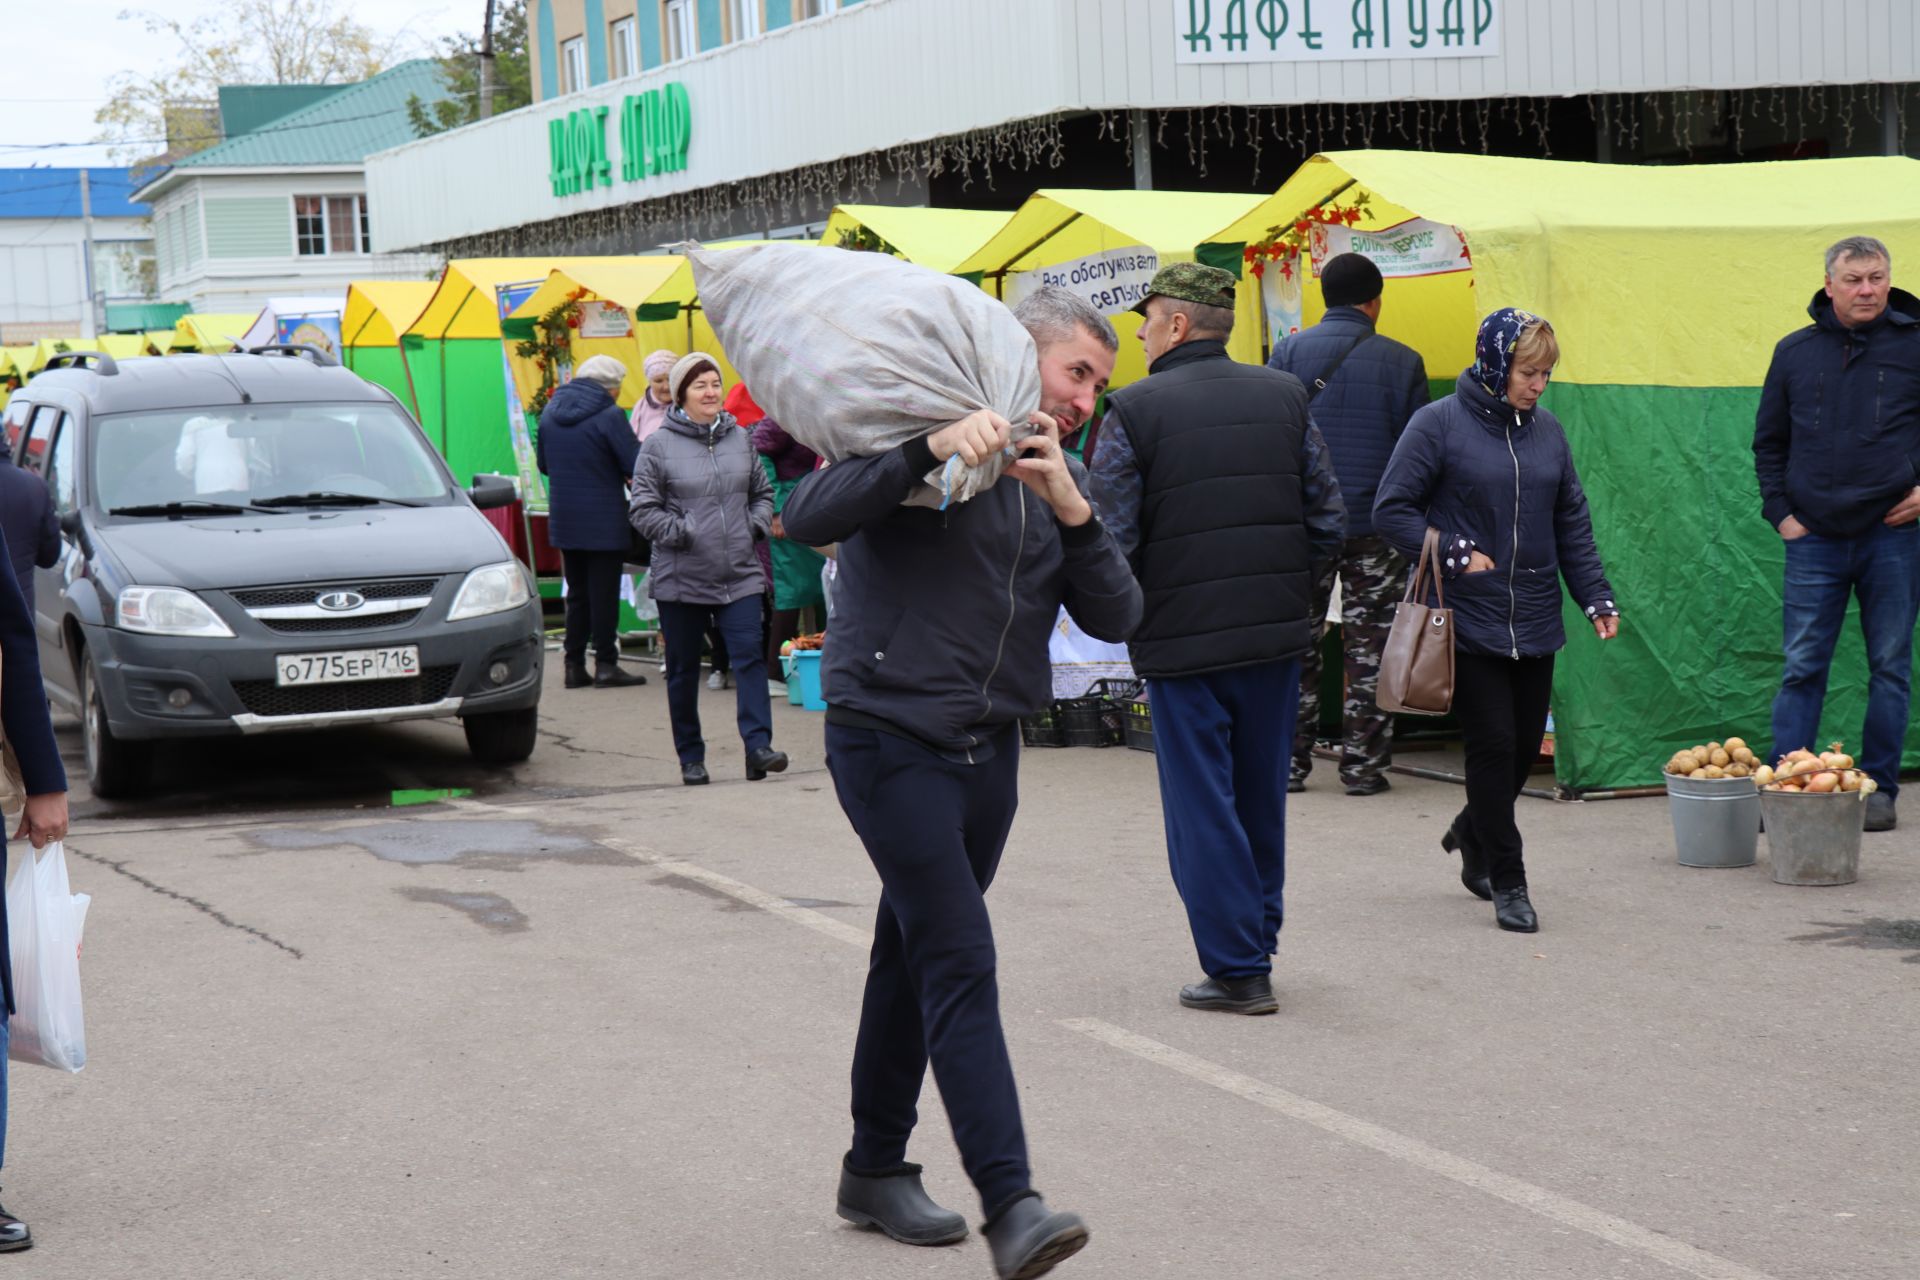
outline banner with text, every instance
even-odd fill
[[[577,304],[580,316],[578,336],[584,339],[619,339],[633,336],[632,323],[627,311],[617,303],[606,301],[583,301]]]
[[[1382,231],[1359,231],[1350,228],[1317,224],[1312,228],[1310,246],[1314,275],[1318,277],[1321,267],[1333,257],[1352,251],[1372,260],[1385,278],[1408,278],[1471,270],[1471,264],[1464,235],[1453,226],[1422,219],[1412,219]]]
[[[1141,301],[1160,265],[1157,253],[1147,247],[1129,246],[1023,272],[1008,279],[1004,301],[1011,307],[1041,287],[1051,285],[1071,291],[1107,316],[1127,312]]]
[[[1277,0],[1167,0],[1175,26],[1177,62],[1185,64],[1493,57],[1500,53],[1500,15],[1514,0]]]

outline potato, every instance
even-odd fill
[[[1702,775],[1707,779],[1713,780],[1724,779],[1727,775],[1724,769],[1718,765],[1709,765],[1702,771]]]
[[[1729,778],[1746,778],[1751,776],[1751,769],[1747,764],[1737,762],[1727,767],[1726,774]]]
[[[1724,768],[1732,762],[1730,755],[1723,749],[1716,749],[1710,753],[1708,763],[1713,766]]]
[[[1737,756],[1739,751],[1748,749],[1748,745],[1743,739],[1736,737],[1731,737],[1724,743],[1724,748]]]
[[[1757,763],[1757,759],[1751,750],[1743,745],[1730,753],[1734,762],[1751,767]]]

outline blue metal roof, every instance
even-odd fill
[[[82,214],[79,177],[81,168],[0,168],[0,218],[80,218]],[[94,217],[134,218],[148,215],[148,205],[130,202],[129,197],[137,184],[130,178],[128,168],[88,168],[90,204]]]

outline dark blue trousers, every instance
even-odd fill
[[[705,763],[705,747],[698,707],[702,676],[702,643],[708,628],[716,625],[727,641],[730,661],[736,682],[737,728],[748,752],[771,746],[771,707],[761,623],[762,601],[757,594],[720,607],[657,600],[663,637],[669,709],[677,753],[681,764]]]
[[[852,1069],[853,1140],[847,1161],[858,1170],[881,1170],[903,1164],[930,1060],[963,1162],[987,1216],[1030,1189],[1029,1166],[1015,1083],[998,1011],[995,949],[984,894],[995,873],[1017,808],[1018,728],[1010,725],[992,742],[993,756],[980,764],[955,763],[895,734],[828,723],[825,731],[827,759],[840,801],[883,883]]]
[[[1208,976],[1228,978],[1270,973],[1283,915],[1286,789],[1298,702],[1300,663],[1295,659],[1197,676],[1149,680],[1156,753],[1172,877],[1186,909],[1201,968]]]

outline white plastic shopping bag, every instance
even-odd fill
[[[79,970],[79,952],[90,895],[71,893],[63,844],[55,841],[37,854],[30,844],[21,844],[20,863],[7,887],[7,915],[16,1010],[9,1021],[10,1059],[78,1073],[85,1064],[86,1054]]]

